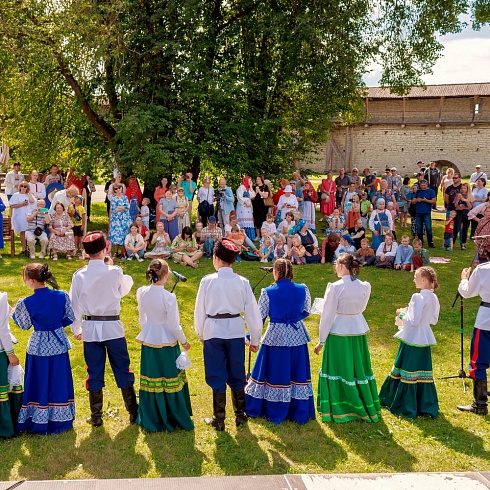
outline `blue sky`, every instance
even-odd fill
[[[427,85],[446,84],[477,83],[490,82],[490,26],[487,25],[479,31],[474,31],[469,27],[465,28],[461,33],[442,36],[438,38],[445,48],[441,57],[433,68],[433,74],[424,75],[423,80]],[[365,76],[364,80],[367,86],[378,86],[380,76],[379,67],[373,66],[373,71]]]

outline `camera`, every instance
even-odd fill
[[[218,201],[223,197],[225,196],[225,190],[223,189],[216,189],[214,192],[214,198],[217,202]]]

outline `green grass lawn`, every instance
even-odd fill
[[[172,433],[145,434],[138,426],[129,426],[127,413],[111,372],[107,369],[104,405],[104,427],[95,430],[84,422],[89,413],[88,397],[85,390],[85,368],[81,342],[74,341],[70,354],[75,384],[77,415],[73,431],[56,436],[21,436],[1,443],[0,480],[15,480],[119,478],[337,472],[490,471],[489,418],[458,412],[456,404],[471,402],[471,389],[463,396],[461,379],[436,381],[441,410],[439,418],[408,420],[383,411],[381,423],[373,424],[354,422],[339,425],[322,423],[318,419],[302,426],[287,422],[278,426],[261,419],[251,420],[246,427],[236,430],[229,400],[226,432],[218,433],[204,424],[203,417],[211,415],[211,392],[204,380],[202,348],[193,330],[193,308],[200,277],[212,271],[211,260],[202,260],[197,270],[171,265],[188,277],[188,282],[178,284],[176,292],[180,308],[182,325],[192,345],[189,352],[193,365],[188,374],[196,428],[193,432],[176,431]],[[399,344],[393,337],[395,309],[406,305],[415,290],[411,273],[366,268],[359,276],[372,284],[372,295],[365,315],[371,330],[368,336],[373,366],[379,387],[389,372]],[[458,373],[460,362],[459,308],[451,308],[459,281],[461,269],[471,263],[475,247],[471,243],[465,253],[456,248],[453,254],[434,249],[432,254],[452,257],[451,265],[435,265],[441,286],[438,294],[441,305],[440,319],[434,330],[439,345],[433,348],[434,372],[437,378]],[[134,340],[139,330],[135,295],[136,289],[145,283],[144,272],[147,264],[121,262],[124,271],[134,278],[134,288],[123,301],[122,312],[134,372],[139,373],[139,346]],[[31,292],[22,282],[21,269],[29,261],[24,258],[10,258],[5,255],[1,263],[0,290],[8,292],[11,305]],[[295,267],[295,281],[307,283],[313,298],[323,296],[327,283],[336,279],[331,264]],[[62,289],[69,290],[72,274],[82,262],[60,260],[49,263]],[[305,321],[313,341],[309,345],[314,388],[317,384],[321,358],[312,353],[318,338],[319,317],[313,314]],[[469,339],[479,303],[477,298],[465,301],[465,371],[469,352]],[[263,276],[258,264],[241,262],[234,269],[250,279],[252,286]],[[29,334],[12,325],[12,330],[21,342],[15,350],[23,363]],[[437,221],[435,227],[436,246],[441,247],[443,222]],[[106,219],[94,217],[91,228],[106,227]],[[96,214],[104,214],[103,204],[94,206]],[[260,284],[267,286],[273,278],[269,276]]]

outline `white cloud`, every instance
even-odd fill
[[[485,26],[479,31],[473,31],[470,26],[458,34],[452,34],[440,37],[439,41],[445,46],[441,57],[433,67],[433,73],[422,77],[425,83],[431,85],[441,84],[476,83],[490,82],[490,26]],[[372,71],[363,77],[367,86],[378,86],[381,74],[380,65],[372,65],[368,68]]]

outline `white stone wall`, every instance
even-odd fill
[[[400,174],[412,176],[417,169],[416,162],[420,160],[427,162],[431,160],[451,162],[459,168],[464,176],[472,173],[476,164],[481,164],[484,171],[490,172],[490,124],[485,125],[479,124],[472,127],[468,123],[459,125],[442,124],[438,129],[435,124],[419,125],[408,125],[403,128],[398,124],[370,125],[366,127],[362,124],[349,128],[352,133],[351,156],[351,167],[363,168],[368,167],[379,172],[384,170],[385,166],[396,166]],[[318,172],[326,173],[329,155],[333,156],[329,166],[336,172],[344,163],[335,152],[329,152],[329,142],[316,152],[314,165],[300,165],[306,169],[311,168]],[[346,149],[345,127],[332,131],[331,137],[336,143],[338,151],[344,156]]]

